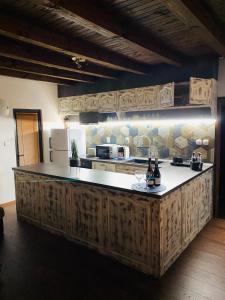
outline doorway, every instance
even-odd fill
[[[215,160],[216,164],[215,173],[215,179],[216,179],[215,183],[216,209],[215,208],[216,217],[225,218],[225,183],[224,185],[225,179],[225,98],[218,98],[218,113],[216,131],[216,145]]]
[[[17,166],[25,166],[40,163],[38,162],[43,162],[43,152],[42,129],[42,125],[41,110],[19,109],[14,109],[13,112],[16,125],[16,152]]]

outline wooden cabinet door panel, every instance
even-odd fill
[[[137,169],[138,171],[143,171],[144,174],[146,172],[146,168],[144,167],[140,167],[129,165],[131,166],[123,164],[119,165],[120,164],[116,165],[116,172],[120,173],[131,174],[133,175]]]
[[[85,106],[84,104],[85,111],[95,111],[95,112],[99,111],[99,94],[90,94],[85,96]]]
[[[43,225],[49,226],[58,230],[64,231],[65,227],[65,207],[66,197],[68,194],[68,188],[67,183],[63,180],[59,180],[52,178],[45,177],[40,184],[40,190],[42,201],[42,215],[41,220]]]
[[[71,196],[67,203],[66,216],[67,214],[67,231],[70,235],[75,237],[81,240],[89,242],[92,244],[102,244],[103,240],[103,231],[102,224],[103,220],[102,211],[102,194],[101,190],[94,187],[82,185],[71,184]]]
[[[214,171],[210,170],[201,175],[199,179],[199,192],[198,196],[199,200],[199,230],[201,230],[204,226],[210,219],[212,216],[212,208],[213,202],[212,198],[213,190],[213,172]]]
[[[140,200],[140,201],[133,202],[130,196],[125,197],[119,193],[113,193],[113,191],[109,197],[109,230],[110,242],[109,249],[114,252],[137,260],[142,262],[146,262],[147,260],[149,248],[148,242],[149,230],[149,221],[150,215],[149,203],[145,203]]]
[[[134,89],[128,89],[130,90],[126,90],[118,91],[118,99],[119,111],[133,111],[137,110],[137,105],[135,91]]]
[[[163,84],[165,85],[160,85],[159,89],[158,98],[158,103],[159,107],[163,108],[166,107],[170,107],[174,106],[174,81],[173,83]]]
[[[137,88],[135,89],[136,97],[137,109],[141,111],[142,110],[148,110],[152,109],[157,108],[158,104],[158,94],[159,86],[151,86],[149,87]]]
[[[85,96],[78,96],[76,97],[71,97],[71,110],[74,112],[83,112],[85,109]]]
[[[105,93],[100,93],[99,96],[99,111],[102,112],[116,112],[118,107],[117,98],[117,92],[107,92]]]
[[[198,196],[199,182],[198,178],[191,182],[183,186],[181,190],[182,192],[182,217],[183,215],[182,222],[182,243],[183,247],[192,240],[197,233],[199,228],[198,215],[198,204],[199,198]]]
[[[107,171],[115,172],[116,168],[115,164],[107,163],[96,162],[92,162],[92,169]]]
[[[41,200],[40,195],[38,191],[40,190],[40,184],[41,178],[35,175],[31,175],[23,173],[15,172],[15,176],[16,198],[16,204],[17,210],[19,214],[34,220],[38,222],[40,222],[41,218]]]
[[[58,104],[60,114],[61,113],[67,113],[71,112],[72,108],[72,102],[71,97],[68,97],[64,98],[60,98]]]
[[[167,264],[171,262],[173,257],[178,253],[180,253],[182,245],[182,238],[181,215],[181,190],[179,189],[170,194],[162,201],[160,209],[160,216],[161,214],[160,223],[160,231],[161,237],[160,235],[161,257],[163,266],[161,267],[166,268]]]
[[[190,95],[189,100],[190,104],[203,105],[211,105],[214,101],[215,103],[216,93],[216,80],[212,79],[193,78],[193,76],[190,80]]]

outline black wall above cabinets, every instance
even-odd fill
[[[77,83],[73,86],[58,86],[58,96],[63,97],[79,95],[109,91],[119,90],[152,85],[163,84],[170,82],[178,82],[189,81],[189,77],[212,78],[217,79],[218,73],[218,57],[205,57],[191,62],[182,67],[175,67],[168,65],[164,64],[152,66],[149,66],[149,74],[141,76],[134,75],[128,74],[122,76],[117,80],[104,80],[100,79],[96,83],[92,84]]]

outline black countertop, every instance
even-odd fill
[[[141,192],[135,191],[131,188],[132,184],[137,183],[136,176],[125,174],[105,171],[79,168],[62,167],[54,164],[50,164],[42,163],[35,165],[20,167],[16,167],[12,170],[18,171],[50,177],[63,180],[67,180],[98,186],[140,194],[145,196],[157,198],[161,198],[166,195],[173,191],[184,184],[198,176],[207,170],[214,166],[211,164],[204,164],[202,172],[193,171],[189,168],[185,167],[178,167],[172,166],[167,162],[163,162],[161,166],[160,170],[162,178],[162,184],[166,186],[166,190],[162,192],[157,193]]]

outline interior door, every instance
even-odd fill
[[[38,125],[38,114],[36,113],[16,113],[17,138],[18,144],[17,159],[19,167],[20,166],[24,166],[29,165],[36,164],[40,162],[39,147],[39,138]]]

